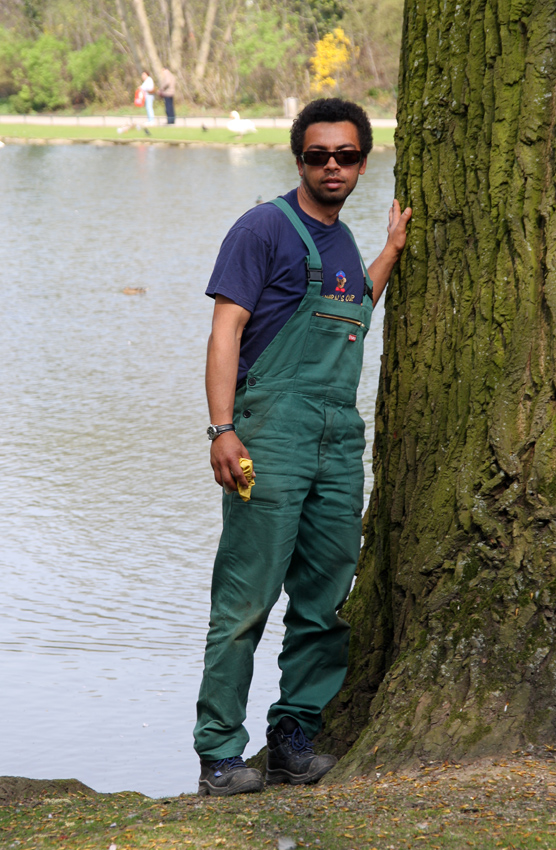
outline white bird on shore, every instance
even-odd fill
[[[248,119],[241,119],[238,112],[234,110],[230,113],[231,121],[227,123],[227,128],[232,132],[238,135],[242,136],[247,133],[252,133],[257,132],[257,129],[253,123],[253,122]]]
[[[5,143],[2,141],[0,141],[0,148],[5,146]]]

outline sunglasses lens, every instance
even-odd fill
[[[310,166],[320,166],[325,165],[329,158],[330,158],[330,154],[324,151],[312,150],[314,151],[307,151],[302,154],[302,158],[305,163]]]
[[[356,150],[327,151],[317,150],[310,150],[303,152],[302,157],[304,163],[310,166],[323,166],[327,164],[331,155],[339,165],[352,165],[361,162],[361,152]]]
[[[339,165],[350,165],[358,163],[361,161],[361,152],[356,150],[345,150],[341,151],[334,152],[334,157]]]

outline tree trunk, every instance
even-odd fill
[[[235,0],[230,11],[227,16],[226,28],[221,39],[217,42],[212,64],[218,69],[219,75],[223,71],[224,77],[229,78],[232,74],[229,64],[225,62],[225,52],[232,39],[233,32],[237,17],[242,4],[242,0]],[[223,91],[227,87],[223,85]]]
[[[545,0],[406,0],[401,58],[397,143],[396,196],[414,209],[408,244],[387,292],[383,360],[375,419],[374,480],[358,580],[344,612],[353,629],[350,669],[344,689],[328,712],[326,736],[340,753],[353,744],[338,770],[346,775],[415,762],[506,753],[527,744],[556,744],[556,204],[555,181],[556,61],[556,4]]]
[[[160,10],[161,17],[164,22],[164,30],[170,38],[171,29],[170,16],[170,12],[167,0],[159,0]]]
[[[184,3],[183,7],[186,24],[188,31],[188,51],[194,59],[197,55],[197,45],[194,22],[189,3]]]
[[[171,70],[176,74],[180,73],[182,69],[182,53],[185,19],[181,3],[181,0],[171,0],[172,18],[172,24],[170,44],[170,58],[169,62]]]
[[[369,61],[369,65],[371,69],[373,76],[375,85],[380,85],[380,79],[377,67],[375,62],[374,57],[373,51],[370,43],[368,41],[365,46],[365,52],[368,57]]]
[[[145,8],[143,0],[132,0],[140,29],[147,53],[149,62],[151,66],[148,70],[153,73],[157,81],[161,79],[164,66],[159,56],[152,34]]]
[[[208,0],[205,21],[205,26],[199,50],[195,71],[195,80],[199,85],[204,77],[210,49],[213,31],[219,0]]]
[[[116,8],[120,22],[123,35],[129,48],[138,75],[139,77],[146,64],[143,53],[139,45],[137,45],[128,27],[126,18],[125,9],[123,4],[123,0],[115,0]]]

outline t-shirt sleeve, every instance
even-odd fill
[[[264,239],[249,228],[237,224],[229,232],[223,242],[205,294],[213,297],[218,294],[226,297],[252,313],[262,293],[267,277],[270,260],[269,248]]]

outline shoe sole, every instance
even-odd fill
[[[242,793],[253,793],[263,791],[264,784],[262,780],[254,779],[249,779],[240,784],[239,783],[231,787],[227,786],[213,786],[206,780],[199,783],[198,792],[198,796],[204,797],[209,796],[230,796]]]
[[[303,774],[294,774],[284,770],[267,770],[266,775],[266,781],[268,785],[283,784],[290,784],[294,785],[305,784],[315,784],[336,764],[332,764],[323,768],[313,775],[309,773]]]

